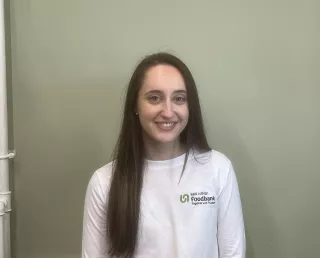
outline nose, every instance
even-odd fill
[[[167,101],[163,103],[163,108],[161,114],[162,116],[166,118],[170,118],[173,117],[174,113],[173,106],[170,100],[167,100]]]

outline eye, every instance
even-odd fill
[[[174,99],[174,101],[181,104],[181,103],[185,103],[186,102],[186,98],[183,96],[176,96]]]
[[[154,103],[159,101],[160,100],[160,96],[157,95],[153,95],[148,98],[149,101]]]

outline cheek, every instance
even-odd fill
[[[181,108],[180,114],[181,118],[186,122],[188,121],[189,117],[189,111],[187,106],[185,107],[182,109]]]
[[[146,105],[143,107],[138,111],[140,119],[143,120],[152,120],[154,118],[155,114],[155,112],[152,107],[150,107]]]
[[[142,126],[146,129],[150,127],[154,121],[157,113],[155,109],[149,105],[142,105],[138,111],[139,119]]]
[[[189,119],[189,112],[188,107],[183,114],[182,116],[183,128],[183,129],[187,126]]]
[[[137,107],[137,111],[140,117],[140,118],[145,116],[148,115],[148,111],[147,104],[145,102],[141,101],[139,101]]]

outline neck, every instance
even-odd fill
[[[171,159],[177,157],[181,155],[186,151],[184,147],[181,145],[179,140],[173,142],[167,143],[158,143],[153,141],[149,139],[144,139],[145,151],[146,159],[153,160],[166,160]]]

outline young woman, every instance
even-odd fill
[[[204,130],[199,100],[195,82],[188,68],[179,58],[167,53],[157,53],[148,56],[139,63],[130,80],[127,92],[122,125],[118,141],[114,153],[114,160],[96,171],[89,182],[85,198],[82,247],[82,258],[130,257],[141,258],[245,258],[245,235],[241,203],[236,177],[230,160],[222,154],[211,149],[208,145]]]

